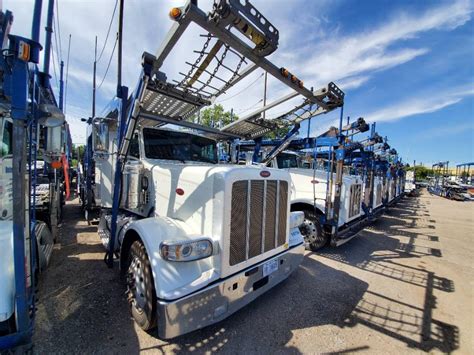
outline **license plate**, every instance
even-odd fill
[[[278,260],[276,259],[272,260],[271,260],[263,265],[263,277],[267,276],[278,270]]]

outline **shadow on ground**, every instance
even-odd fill
[[[52,353],[107,352],[114,351],[135,352],[139,345],[133,321],[129,318],[128,307],[124,294],[125,288],[119,278],[118,270],[109,270],[102,260],[104,250],[96,234],[97,228],[80,222],[83,218],[80,205],[69,203],[65,206],[60,242],[56,244],[51,263],[40,279],[39,299],[34,340],[35,353]],[[93,238],[77,241],[88,233],[92,234]]]
[[[428,233],[435,227],[431,224],[435,222],[426,215],[426,206],[417,198],[405,198],[396,207],[392,208],[373,225],[362,232],[359,238],[337,249],[326,249],[319,253],[321,257],[352,266],[358,269],[384,277],[390,286],[390,280],[421,288],[424,292],[424,300],[421,305],[416,305],[416,299],[411,302],[403,302],[381,293],[367,291],[353,312],[345,321],[348,327],[359,323],[405,343],[408,347],[428,351],[437,350],[448,353],[459,347],[459,329],[455,326],[433,319],[433,311],[436,307],[436,297],[433,290],[441,292],[454,292],[454,284],[451,280],[439,276],[422,266],[418,267],[403,264],[403,259],[431,257],[443,257],[440,249],[417,244],[417,241],[427,242],[431,244],[438,242],[439,238]],[[413,231],[415,225],[418,229],[429,231],[425,233]],[[406,243],[401,243],[398,237],[409,238]]]
[[[102,260],[103,251],[93,226],[74,222],[82,219],[79,205],[70,204],[66,206],[61,246],[55,250],[51,267],[41,280],[40,299],[35,342],[38,353],[62,352],[85,353],[96,352],[157,353],[212,352],[220,350],[235,353],[264,353],[280,352],[301,353],[294,345],[295,331],[326,325],[333,325],[341,329],[362,325],[405,343],[408,347],[425,351],[437,350],[449,353],[458,347],[458,328],[432,318],[436,305],[435,292],[454,292],[453,282],[421,267],[403,265],[403,259],[431,257],[442,257],[441,250],[416,243],[420,241],[436,245],[437,239],[431,233],[434,221],[428,218],[426,206],[417,199],[405,199],[385,216],[350,243],[336,249],[327,249],[318,254],[306,256],[301,266],[291,277],[224,321],[195,332],[167,341],[158,340],[153,333],[147,334],[138,329],[130,319],[124,286],[117,269],[109,270]],[[386,282],[399,281],[408,286],[424,290],[424,302],[420,305],[400,301],[386,294],[369,290],[368,283],[324,262],[329,259],[332,263],[347,265],[386,278]],[[334,352],[343,353],[371,350],[370,343]],[[90,233],[78,243],[77,233]],[[421,225],[424,233],[414,233],[413,228]],[[316,340],[319,335],[317,329],[311,329]],[[403,244],[397,236],[403,237]]]

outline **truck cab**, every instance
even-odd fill
[[[305,213],[305,220],[301,230],[311,249],[316,250],[324,246],[329,242],[329,238],[324,234],[321,218],[332,212],[326,210],[329,183],[326,162],[301,159],[301,155],[292,151],[284,151],[272,160],[270,166],[276,168],[288,171],[291,177],[291,211],[301,211]],[[341,196],[341,203],[337,227],[341,231],[348,227],[351,223],[358,220],[363,217],[362,201],[363,187],[363,181],[360,175],[352,174],[351,169],[347,169],[342,177]],[[334,187],[331,195],[334,196]]]
[[[159,336],[169,338],[203,327],[224,318],[286,278],[302,262],[304,246],[298,227],[303,221],[303,214],[290,212],[291,179],[287,171],[254,166],[219,164],[217,141],[190,131],[142,126],[136,129],[130,143],[128,158],[123,168],[116,252],[120,254],[120,268],[126,276],[133,317],[144,330],[157,325]],[[105,196],[111,196],[111,184],[99,186],[103,208],[99,224],[99,233],[105,247],[109,242],[111,226],[110,200]],[[95,154],[95,175],[101,177],[96,183],[111,181],[110,160],[113,154]],[[114,138],[95,143],[96,149],[108,142],[109,153],[116,149]],[[136,282],[143,279],[143,262],[150,266],[151,276],[143,283]],[[110,127],[100,130],[115,134],[115,126],[111,121],[103,120]],[[206,300],[206,307],[191,307]],[[142,258],[146,252],[147,262]]]
[[[132,315],[141,328],[147,330],[157,326],[159,337],[170,338],[196,330],[224,319],[288,277],[303,260],[304,242],[298,227],[303,223],[304,213],[290,211],[291,180],[289,172],[260,165],[253,166],[218,163],[231,157],[231,148],[237,140],[260,138],[280,127],[297,124],[302,119],[293,108],[282,117],[270,120],[265,119],[265,112],[297,97],[304,100],[298,107],[306,110],[305,117],[326,113],[343,106],[344,94],[332,81],[320,89],[308,88],[294,73],[266,58],[278,48],[279,31],[250,2],[218,0],[206,15],[193,0],[172,9],[170,19],[174,22],[155,55],[143,52],[142,67],[135,89],[130,96],[126,87],[119,88],[120,101],[99,117],[90,118],[91,134],[93,149],[88,149],[86,190],[94,192],[94,199],[88,199],[87,210],[91,209],[92,202],[99,206],[101,213],[98,232],[107,249],[106,260],[109,267],[113,267],[115,255],[126,278]],[[239,118],[230,115],[228,123],[216,116],[217,127],[211,121],[201,125],[201,112],[258,68],[262,69],[278,80],[280,87],[290,88],[291,92]],[[194,65],[181,55],[169,57],[185,32],[197,37],[195,44],[202,42],[202,51],[194,51]],[[205,36],[200,36],[194,25],[204,30]],[[177,71],[180,62],[188,70]],[[219,149],[216,143],[223,143],[228,149]]]
[[[15,328],[14,310],[15,304],[15,281],[13,241],[13,173],[12,163],[13,123],[8,111],[0,116],[0,249],[1,253],[0,262],[0,306],[0,335],[11,333]],[[53,237],[46,222],[37,220],[34,225],[36,246],[35,251],[35,267],[33,271],[35,277],[46,268],[50,260],[53,248]],[[48,210],[50,201],[49,196],[49,183],[40,177],[37,181],[37,188],[32,190],[25,198],[31,200],[26,203],[29,207],[25,212],[25,225],[24,232],[26,237],[25,244],[25,261],[30,263],[30,252],[29,245],[31,220],[29,213],[34,204],[39,207],[39,211]],[[29,178],[31,174],[28,167],[24,182],[28,186]],[[27,284],[31,286],[31,274],[28,274]],[[44,213],[42,217],[47,217],[48,213]]]

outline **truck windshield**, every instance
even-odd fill
[[[298,168],[298,164],[297,155],[282,153],[277,156],[277,160],[278,168],[284,168],[282,169],[289,168]]]
[[[217,164],[217,153],[216,144],[213,140],[183,132],[145,128],[143,132],[145,151],[145,157],[152,159],[179,160],[184,161],[197,161]]]

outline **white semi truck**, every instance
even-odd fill
[[[343,105],[343,93],[332,83],[316,91],[307,89],[301,80],[284,68],[277,67],[265,58],[278,47],[278,31],[249,1],[219,0],[208,14],[199,9],[196,1],[188,1],[184,6],[171,9],[170,16],[175,22],[156,56],[144,52],[141,75],[131,97],[122,96],[122,105],[106,111],[102,116],[89,119],[92,149],[86,149],[92,154],[85,160],[96,169],[94,174],[88,174],[86,184],[94,193],[86,206],[87,211],[93,210],[92,202],[100,208],[99,234],[107,250],[106,260],[111,267],[113,258],[117,256],[121,270],[126,277],[131,313],[140,327],[147,330],[157,326],[160,338],[170,338],[196,330],[224,319],[285,279],[296,269],[303,259],[304,243],[298,228],[303,221],[303,213],[290,211],[291,176],[286,172],[261,166],[243,166],[218,163],[217,143],[264,135],[284,124],[295,124],[286,116],[270,122],[261,117],[263,112],[299,96],[310,115],[328,112]],[[292,92],[219,130],[195,123],[197,113],[258,68],[264,69]],[[160,68],[188,26],[193,23],[209,33],[202,36],[204,43],[194,63],[183,63],[189,70],[181,80],[169,81]],[[119,86],[119,93],[124,94],[124,87]]]
[[[285,151],[274,158],[269,166],[276,168],[283,169],[289,172],[291,177],[291,211],[304,211],[305,218],[301,230],[310,248],[315,251],[329,243],[331,238],[329,233],[323,230],[321,218],[331,212],[327,210],[328,186],[330,179],[328,172],[324,169],[300,167],[303,165],[298,162],[299,154],[289,151]],[[361,176],[349,174],[343,174],[341,188],[341,202],[337,227],[338,231],[344,231],[353,222],[361,219],[364,215],[362,207],[363,185],[364,183]],[[335,185],[332,188],[332,202],[334,202]],[[348,240],[342,239],[344,242]],[[339,242],[337,245],[343,244]]]
[[[64,115],[58,107],[49,82],[49,70],[51,42],[51,31],[47,30],[43,73],[37,66],[40,51],[39,36],[41,12],[41,1],[35,3],[33,20],[32,39],[16,36],[9,33],[13,22],[13,15],[9,10],[3,12],[0,4],[0,41],[3,46],[4,55],[0,57],[0,316],[0,351],[10,349],[29,342],[32,333],[35,308],[35,287],[38,274],[45,269],[49,262],[53,248],[53,240],[58,234],[58,211],[61,207],[60,193],[62,188],[61,173],[54,174],[54,164],[58,169],[64,152],[65,140],[68,131]],[[50,0],[49,5],[47,29],[52,26],[54,3]],[[40,154],[42,158],[42,171],[48,172],[40,178]]]
[[[404,193],[409,194],[413,193],[416,189],[415,178],[415,173],[412,169],[412,171],[408,171],[406,172],[404,188]]]
[[[302,215],[291,214],[289,201],[290,177],[286,172],[258,167],[247,167],[218,164],[216,142],[203,136],[188,132],[143,126],[137,129],[131,142],[129,157],[123,172],[120,211],[118,218],[118,238],[115,251],[120,253],[120,266],[126,277],[132,314],[143,330],[158,326],[158,334],[164,338],[174,337],[216,322],[226,317],[289,276],[302,261],[304,246],[298,227],[302,222]],[[98,185],[102,207],[111,206],[110,193],[112,177],[106,161],[112,155],[96,156],[96,175],[101,176],[102,183]],[[110,210],[103,208],[99,228],[99,232],[105,247],[109,244],[111,216]],[[109,143],[112,152],[114,143],[110,138]]]
[[[253,156],[247,152],[245,161],[240,162],[247,164],[263,163],[268,166],[289,172],[291,177],[291,210],[303,212],[305,216],[304,223],[300,228],[307,244],[311,250],[315,251],[328,244],[339,246],[353,238],[364,226],[369,216],[368,209],[364,209],[364,193],[369,191],[365,189],[365,181],[359,171],[353,169],[343,161],[351,156],[345,154],[364,149],[364,144],[349,142],[348,137],[368,130],[368,126],[364,119],[360,118],[355,122],[342,127],[342,122],[339,130],[333,127],[319,137],[294,139],[299,127],[296,127],[282,139],[260,141],[249,141],[239,142],[236,154],[240,157],[245,151],[253,150]],[[283,150],[285,146],[294,150]],[[340,136],[344,131],[345,137]]]
[[[12,158],[13,124],[9,109],[0,112],[0,285],[0,328],[11,329],[10,322],[14,322],[13,316],[15,307],[14,303],[15,293],[15,276],[13,264],[13,185]],[[35,172],[31,171],[36,162],[32,162],[26,169],[28,174],[25,178],[25,186],[31,186],[31,193],[26,195],[25,230],[26,239],[29,245],[30,232],[29,227],[33,222],[30,218],[32,208],[37,214],[33,224],[34,229],[36,246],[33,250],[35,262],[32,276],[37,277],[48,265],[52,254],[54,242],[58,232],[59,214],[62,207],[61,203],[62,183],[58,180],[53,182],[45,176],[38,176],[38,171],[44,169],[41,160]],[[49,128],[49,132],[59,131],[59,142],[50,134],[49,148],[55,147],[55,152],[60,152],[64,147],[63,135],[65,131],[64,126]],[[58,157],[52,157],[46,148],[42,152],[48,162],[57,161]],[[36,186],[33,186],[32,175],[36,173]],[[47,129],[39,125],[38,129]],[[29,248],[26,253],[30,253]]]

